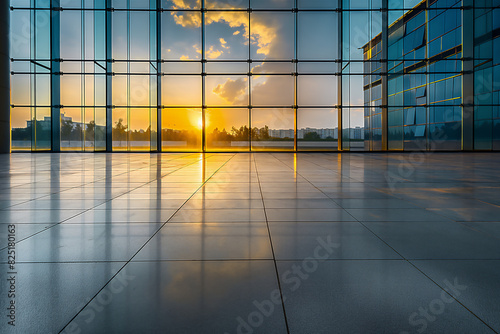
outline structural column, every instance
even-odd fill
[[[10,71],[9,42],[9,32],[10,26],[9,22],[10,12],[9,1],[0,1],[0,22],[3,22],[0,26],[0,153],[10,153],[11,145],[11,138],[10,95]]]

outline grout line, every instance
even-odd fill
[[[265,203],[260,180],[258,170],[257,164],[254,154],[250,158],[254,161],[255,171],[256,175],[259,182],[259,187],[261,195],[262,203],[264,207],[264,213],[266,220],[267,231],[268,231],[270,245],[273,258],[273,262],[275,269],[276,276],[278,287],[280,292],[280,296],[282,307],[287,333],[290,334],[290,333],[284,300],[283,292],[279,275],[275,253],[270,230],[266,207],[265,208]]]
[[[455,261],[482,262],[487,261],[496,262],[500,262],[500,258],[496,259],[424,259],[426,258],[418,259],[395,259],[379,258],[381,259],[373,258],[368,259],[358,258],[354,258],[350,259],[326,259],[321,261],[326,262],[343,262],[352,261],[361,262],[384,261],[393,262],[430,261],[442,261],[451,262]],[[133,263],[146,263],[169,262],[237,262],[266,261],[272,261],[274,258],[243,258],[225,259],[172,259],[150,260],[134,260]],[[20,265],[47,264],[80,264],[103,263],[125,263],[129,260],[101,260],[85,261],[28,261],[16,262]],[[276,260],[276,262],[292,262],[303,261],[303,258],[298,258],[296,259],[288,259]],[[0,265],[4,265],[8,263],[0,261]]]

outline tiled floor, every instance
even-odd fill
[[[0,264],[2,268],[0,304],[1,314],[0,333],[301,333],[500,333],[500,154],[288,154],[282,153],[234,154],[19,154],[0,156]],[[16,327],[7,325],[6,309],[10,305],[8,276],[14,271]],[[16,263],[13,270],[7,266],[9,229],[14,224]]]

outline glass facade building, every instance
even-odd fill
[[[156,151],[164,152],[275,151],[480,150],[498,150],[500,146],[500,76],[499,57],[500,1],[400,0],[351,1],[329,0],[11,0],[11,94],[12,150],[17,151]]]

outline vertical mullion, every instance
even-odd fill
[[[112,122],[113,118],[112,91],[112,15],[111,0],[106,0],[106,16],[105,20],[106,28],[106,38],[105,36],[106,44],[106,152],[112,152],[113,150]]]
[[[343,26],[343,17],[344,13],[343,8],[343,0],[338,0],[338,30],[337,36],[339,41],[338,47],[339,65],[338,70],[339,72],[337,82],[338,89],[337,90],[338,97],[337,120],[338,125],[337,126],[337,148],[338,152],[343,150],[343,142],[342,138],[343,128],[343,110],[342,91],[343,73],[342,75],[343,63],[343,50],[342,48],[344,35]]]
[[[463,107],[462,122],[462,150],[467,151],[472,151],[474,148],[474,60],[474,19],[473,0],[463,0],[462,19],[462,47],[463,67],[462,92],[462,103]]]
[[[249,105],[248,112],[249,144],[249,151],[252,152],[252,148],[253,144],[252,139],[252,130],[253,132],[252,119],[253,108],[252,97],[252,87],[251,89],[252,81],[251,68],[252,64],[251,49],[251,35],[252,31],[251,18],[252,13],[251,12],[250,2],[249,0],[248,5],[248,33],[248,72],[247,79],[248,77],[248,103]]]
[[[389,25],[388,14],[388,0],[382,0],[382,35],[381,33],[382,41],[381,62],[382,70],[381,68],[382,111],[382,151],[388,151],[388,29]]]
[[[126,106],[127,114],[127,130],[128,128],[126,139],[127,137],[127,151],[131,151],[131,140],[130,136],[131,130],[130,132],[131,121],[130,123],[131,117],[130,118],[131,110],[131,101],[130,94],[131,96],[130,81],[131,66],[130,59],[131,61],[130,55],[131,37],[130,30],[131,26],[130,25],[131,13],[130,4],[130,0],[127,0],[127,17],[126,21],[127,29],[127,42],[126,40],[127,46],[127,108]]]
[[[161,59],[161,22],[162,13],[161,8],[161,0],[157,0],[156,14],[157,19],[156,26],[156,39],[157,57],[156,61],[157,67],[157,152],[163,152],[162,141],[162,101],[161,78],[161,68],[162,64]]]
[[[298,3],[297,5],[298,0],[294,0],[294,104],[293,108],[294,112],[294,152],[298,152],[298,66],[299,68],[298,61],[298,18]]]
[[[426,84],[426,109],[425,107],[426,121],[425,142],[424,149],[428,152],[430,149],[430,131],[429,124],[430,126],[429,104],[430,100],[429,99],[429,90],[430,86],[429,85],[430,81],[429,66],[430,64],[428,60],[429,58],[429,9],[428,11],[429,5],[429,1],[426,1],[425,20],[425,29],[426,33],[425,40],[426,40],[425,47],[425,53],[426,65],[425,70],[428,74],[425,74]]]
[[[36,96],[35,92],[36,86],[35,68],[34,64],[30,64],[30,101],[31,125],[31,150],[36,151],[36,113]],[[36,29],[31,30],[30,51],[30,58],[35,60],[36,56]],[[30,10],[30,24],[36,27],[35,20],[36,10]],[[34,0],[30,0],[31,8],[34,8]],[[51,76],[53,70],[52,61],[51,63]],[[52,13],[48,16],[51,17]],[[51,91],[52,93],[52,86]],[[52,97],[51,102],[52,104]]]
[[[51,39],[50,43],[51,55],[51,131],[51,147],[53,152],[60,152],[61,148],[60,141],[60,96],[60,8],[59,10],[60,5],[59,0],[53,0],[51,4],[50,13],[51,21],[50,19]],[[35,12],[35,22],[36,20],[36,10]]]
[[[80,65],[82,76],[80,79],[82,84],[81,95],[81,100],[80,102],[81,106],[80,110],[82,123],[80,138],[82,139],[81,144],[81,150],[85,152],[86,144],[85,146],[86,137],[86,133],[85,129],[86,125],[86,95],[87,91],[86,86],[86,72],[85,41],[86,37],[85,28],[86,27],[84,6],[83,1],[80,8],[81,12],[81,39],[82,37],[81,44],[81,60],[82,60]]]
[[[201,0],[201,29],[202,39],[201,44],[202,54],[201,52],[202,62],[202,152],[206,152],[206,98],[205,94],[206,86],[206,60],[205,37],[205,17],[206,13],[205,4],[205,0]]]

